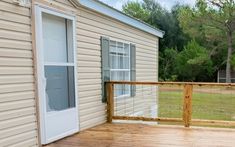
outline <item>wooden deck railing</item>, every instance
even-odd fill
[[[202,83],[180,82],[138,82],[116,81],[106,82],[107,102],[108,123],[113,121],[111,120],[133,120],[150,121],[162,123],[162,122],[167,123],[183,124],[185,127],[189,127],[190,125],[217,126],[231,127],[235,127],[235,84],[217,83]],[[129,98],[132,96],[128,95],[120,98],[117,96],[118,90],[117,85],[124,85],[120,90],[125,90],[125,86],[127,87],[126,90],[131,90],[130,86],[136,86],[135,91],[139,95]],[[156,116],[144,115],[145,110],[139,111],[140,107],[143,107],[143,109],[150,109],[150,104],[152,107],[155,103],[157,114],[154,115]],[[149,107],[145,106],[145,101],[151,101],[151,104],[148,102]],[[169,113],[164,113],[164,111],[169,111]],[[150,110],[146,110],[146,112],[150,112]],[[142,112],[139,116],[138,112]],[[168,102],[171,103],[168,106]]]

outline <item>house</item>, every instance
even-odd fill
[[[0,3],[0,146],[17,146],[21,147],[34,146],[39,146],[42,144],[47,144],[67,136],[97,125],[106,122],[106,110],[104,80],[146,81],[158,81],[158,48],[159,38],[163,37],[164,32],[126,15],[96,0],[1,0]],[[131,87],[120,86],[121,90],[116,93],[117,96],[133,96],[135,91]]]

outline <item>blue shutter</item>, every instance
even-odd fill
[[[106,93],[105,83],[106,81],[110,81],[110,71],[109,56],[109,38],[105,37],[101,37],[101,49],[102,65],[101,63],[102,67],[101,66],[102,70],[102,101],[103,103],[107,102],[107,98]]]

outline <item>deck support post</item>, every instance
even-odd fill
[[[183,117],[184,125],[185,127],[189,127],[191,123],[192,113],[192,99],[193,85],[191,84],[185,84],[184,87],[184,98],[183,113]]]
[[[114,84],[110,83],[106,83],[107,100],[107,121],[108,123],[112,123],[112,119],[114,115]]]

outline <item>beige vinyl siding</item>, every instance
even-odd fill
[[[26,7],[22,7],[14,5],[11,0],[2,0],[0,3],[0,146],[38,146],[38,132],[36,115],[34,78],[32,46],[31,25],[30,9]],[[106,104],[101,102],[101,58],[100,37],[105,36],[122,41],[134,43],[137,47],[136,60],[137,75],[136,79],[139,81],[157,81],[158,58],[158,38],[149,34],[101,14],[92,11],[82,7],[75,9],[71,3],[67,0],[58,0],[54,1],[42,0],[36,0],[37,3],[41,3],[67,13],[76,14],[77,24],[76,30],[77,42],[77,72],[79,108],[80,126],[81,130],[95,126],[102,123],[106,122]],[[130,109],[134,106],[129,102],[127,105]],[[137,101],[136,106],[141,106],[140,101]],[[125,106],[122,104],[119,109]]]
[[[38,133],[36,115],[36,108],[35,104],[33,67],[32,46],[30,18],[30,10],[29,8],[17,6],[12,3],[12,0],[2,0],[0,3],[0,146],[20,146],[18,147],[37,146],[38,144]]]
[[[101,102],[101,81],[96,81],[97,78],[101,79],[101,58],[100,37],[105,36],[115,40],[125,41],[133,43],[136,45],[136,61],[137,81],[157,81],[158,77],[157,71],[158,67],[158,62],[157,58],[158,54],[158,38],[139,30],[124,24],[113,19],[84,8],[80,7],[78,11],[77,20],[77,25],[78,67],[78,85],[80,108],[80,125],[82,130],[105,122],[106,120],[106,105]],[[125,106],[124,101],[120,100],[120,104],[124,105],[117,106],[121,113],[122,108],[127,108],[130,114],[133,109],[133,103],[131,99],[128,100]],[[140,97],[135,99],[136,100],[135,107],[140,107],[143,98]],[[153,104],[157,103],[155,95],[149,103]],[[84,81],[84,78],[88,83],[83,82],[80,85],[80,81]],[[149,111],[151,106],[150,105],[145,109]],[[142,109],[138,111],[143,111],[143,106],[141,106]],[[94,83],[93,80],[98,82]],[[88,92],[82,91],[84,90]]]

